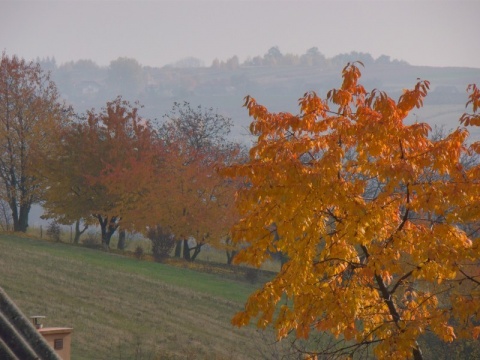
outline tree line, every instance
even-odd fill
[[[187,103],[174,103],[172,111],[164,117],[164,121],[155,123],[138,115],[140,106],[118,97],[108,103],[100,110],[91,109],[84,114],[77,114],[72,107],[68,107],[61,101],[55,84],[39,65],[3,53],[1,61],[0,107],[1,113],[1,145],[0,174],[2,182],[2,199],[10,208],[14,231],[26,232],[30,207],[35,203],[41,204],[45,210],[44,217],[65,224],[76,224],[75,242],[85,227],[94,224],[100,226],[102,245],[108,250],[112,236],[117,230],[147,232],[149,228],[161,227],[176,240],[177,248],[183,247],[183,256],[189,260],[195,259],[203,245],[207,244],[228,249],[228,234],[235,217],[233,205],[236,182],[219,176],[216,169],[240,160],[245,155],[242,146],[227,139],[233,122],[209,108],[193,108]],[[192,238],[196,246],[191,246]]]
[[[385,55],[375,58],[367,53],[353,52],[346,54],[341,54],[328,58],[320,52],[318,48],[313,47],[301,55],[286,53],[282,53],[278,47],[272,47],[265,54],[246,59],[242,62],[237,55],[225,60],[215,59],[210,66],[205,66],[200,60],[193,57],[186,58],[162,67],[155,67],[143,66],[134,58],[121,57],[111,61],[108,66],[100,66],[92,60],[84,59],[58,64],[54,58],[37,59],[43,70],[51,72],[52,77],[63,95],[68,95],[70,101],[80,105],[82,101],[93,102],[97,105],[100,100],[110,99],[114,96],[121,94],[127,98],[137,98],[141,96],[145,102],[153,103],[161,98],[177,97],[182,98],[193,93],[198,94],[208,94],[214,91],[217,95],[223,93],[226,88],[242,90],[245,86],[249,86],[256,82],[255,78],[249,79],[247,72],[271,68],[276,70],[302,68],[308,69],[313,67],[327,71],[329,69],[340,69],[348,61],[360,60],[367,65],[389,65],[396,66],[409,65],[404,62],[392,59]]]

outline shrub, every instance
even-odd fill
[[[139,260],[142,260],[144,257],[144,249],[139,245],[138,245],[135,250],[134,253],[135,257]]]
[[[86,237],[82,239],[82,243],[85,247],[97,249],[101,249],[102,247],[101,242],[94,234],[90,233],[89,232]]]
[[[49,223],[46,233],[49,238],[54,241],[59,242],[60,242],[60,238],[61,232],[60,225],[55,221],[53,221]]]
[[[147,236],[150,240],[152,244],[152,255],[156,261],[161,261],[165,258],[169,256],[175,244],[174,236],[169,232],[165,230],[159,225],[155,226],[148,229]]]

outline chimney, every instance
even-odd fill
[[[73,329],[64,327],[44,327],[43,324],[44,316],[35,315],[30,317],[33,325],[44,338],[49,345],[62,360],[70,360],[71,356],[71,336]]]
[[[8,296],[4,290],[0,286],[0,358],[15,359],[33,359],[56,360],[60,360],[60,358],[39,332],[25,316]]]

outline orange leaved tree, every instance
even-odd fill
[[[413,108],[420,107],[429,87],[428,81],[421,81],[411,90],[405,90],[397,101],[377,90],[368,92],[359,84],[360,72],[356,64],[349,64],[343,71],[343,82],[340,88],[331,90],[325,100],[310,92],[299,99],[300,115],[272,113],[248,96],[245,104],[253,118],[250,130],[258,139],[246,164],[234,166],[226,170],[226,175],[243,177],[246,185],[238,192],[237,206],[242,218],[233,228],[233,240],[245,246],[235,260],[258,266],[275,252],[282,252],[288,259],[276,277],[250,296],[244,310],[234,317],[233,324],[243,327],[255,317],[260,328],[272,323],[281,339],[294,330],[298,338],[306,338],[313,333],[329,333],[338,341],[309,351],[310,355],[346,357],[372,350],[377,358],[423,358],[419,340],[427,331],[447,343],[459,338],[475,338],[480,334],[479,319],[480,301],[478,261],[480,248],[477,233],[480,216],[479,166],[463,167],[459,157],[466,152],[467,129],[460,128],[435,141],[429,139],[430,126],[423,123],[406,124],[405,120]],[[467,125],[479,125],[478,109],[480,102],[477,88],[472,86],[470,100],[474,112],[461,118]],[[479,151],[480,145],[474,144],[469,151]]]
[[[63,133],[62,141],[58,145],[59,149],[45,172],[50,185],[46,194],[44,206],[49,217],[59,218],[63,222],[74,221],[82,218],[89,222],[93,219],[100,225],[103,245],[108,248],[111,237],[120,225],[125,229],[143,230],[150,224],[155,213],[151,207],[153,202],[150,198],[151,192],[157,182],[159,152],[155,144],[155,135],[148,122],[138,115],[138,109],[120,98],[108,103],[101,112],[89,111],[85,120],[75,123]]]
[[[233,204],[235,191],[234,182],[225,179],[217,173],[217,168],[236,161],[240,153],[240,147],[226,139],[232,125],[231,120],[208,109],[204,110],[200,107],[194,109],[187,103],[181,104],[175,103],[172,112],[159,131],[163,152],[162,177],[163,181],[156,199],[163,215],[158,219],[177,237],[176,256],[180,256],[182,242],[183,244],[183,257],[187,260],[194,261],[204,245],[222,246],[234,221],[235,213]],[[195,245],[191,246],[189,240],[194,239]]]
[[[70,112],[61,101],[56,87],[48,74],[43,72],[38,64],[30,63],[15,56],[9,57],[3,52],[0,59],[0,193],[1,201],[8,203],[12,215],[14,231],[26,232],[28,225],[28,219],[31,205],[40,201],[43,187],[37,172],[44,160],[43,154],[51,152],[51,147],[57,140],[59,131],[68,121],[68,116]]]

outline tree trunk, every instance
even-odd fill
[[[418,342],[415,342],[415,343],[417,347],[413,349],[413,353],[414,357],[415,360],[423,360],[423,354],[419,346]]]
[[[197,244],[193,249],[194,249],[194,252],[192,256],[191,257],[190,261],[192,261],[193,262],[201,251],[201,249],[204,244],[205,243],[199,243],[201,244]],[[191,248],[190,250],[192,250]]]
[[[120,250],[124,250],[126,246],[126,234],[125,230],[121,229],[119,233],[119,239],[117,245],[117,249]]]
[[[400,315],[397,310],[397,308],[391,293],[388,290],[387,286],[383,280],[381,276],[376,273],[375,272],[374,276],[376,283],[377,281],[379,295],[385,303],[393,320],[397,326],[401,319]],[[415,346],[412,350],[413,354],[415,360],[423,360],[423,355],[421,350],[417,341],[415,341]],[[367,260],[369,257],[369,253],[367,248],[365,245],[361,245],[361,247]]]
[[[31,204],[25,204],[21,205],[19,209],[17,207],[16,201],[14,201],[9,205],[11,206],[13,222],[14,222],[14,231],[26,232],[28,227],[28,221]]]
[[[190,250],[188,243],[188,239],[183,239],[183,258],[188,261],[191,261]]]
[[[233,260],[237,252],[234,250],[231,251],[227,250],[226,251],[227,259],[227,263],[228,265],[232,265]]]
[[[110,222],[108,218],[109,217],[104,217],[100,215],[95,215],[95,216],[99,221],[101,229],[102,240],[102,244],[105,249],[108,250],[109,248],[111,238],[115,231],[118,227],[118,224],[116,223],[117,217],[111,217]]]
[[[289,260],[287,255],[282,252],[280,252],[280,260],[281,266],[282,268],[284,264]]]
[[[182,240],[176,240],[174,256],[177,258],[180,258],[182,253]]]
[[[80,220],[77,220],[75,223],[75,234],[73,242],[74,244],[78,244],[80,239],[80,236],[85,232],[88,227],[88,225],[84,225],[84,226],[83,230],[80,230]]]

